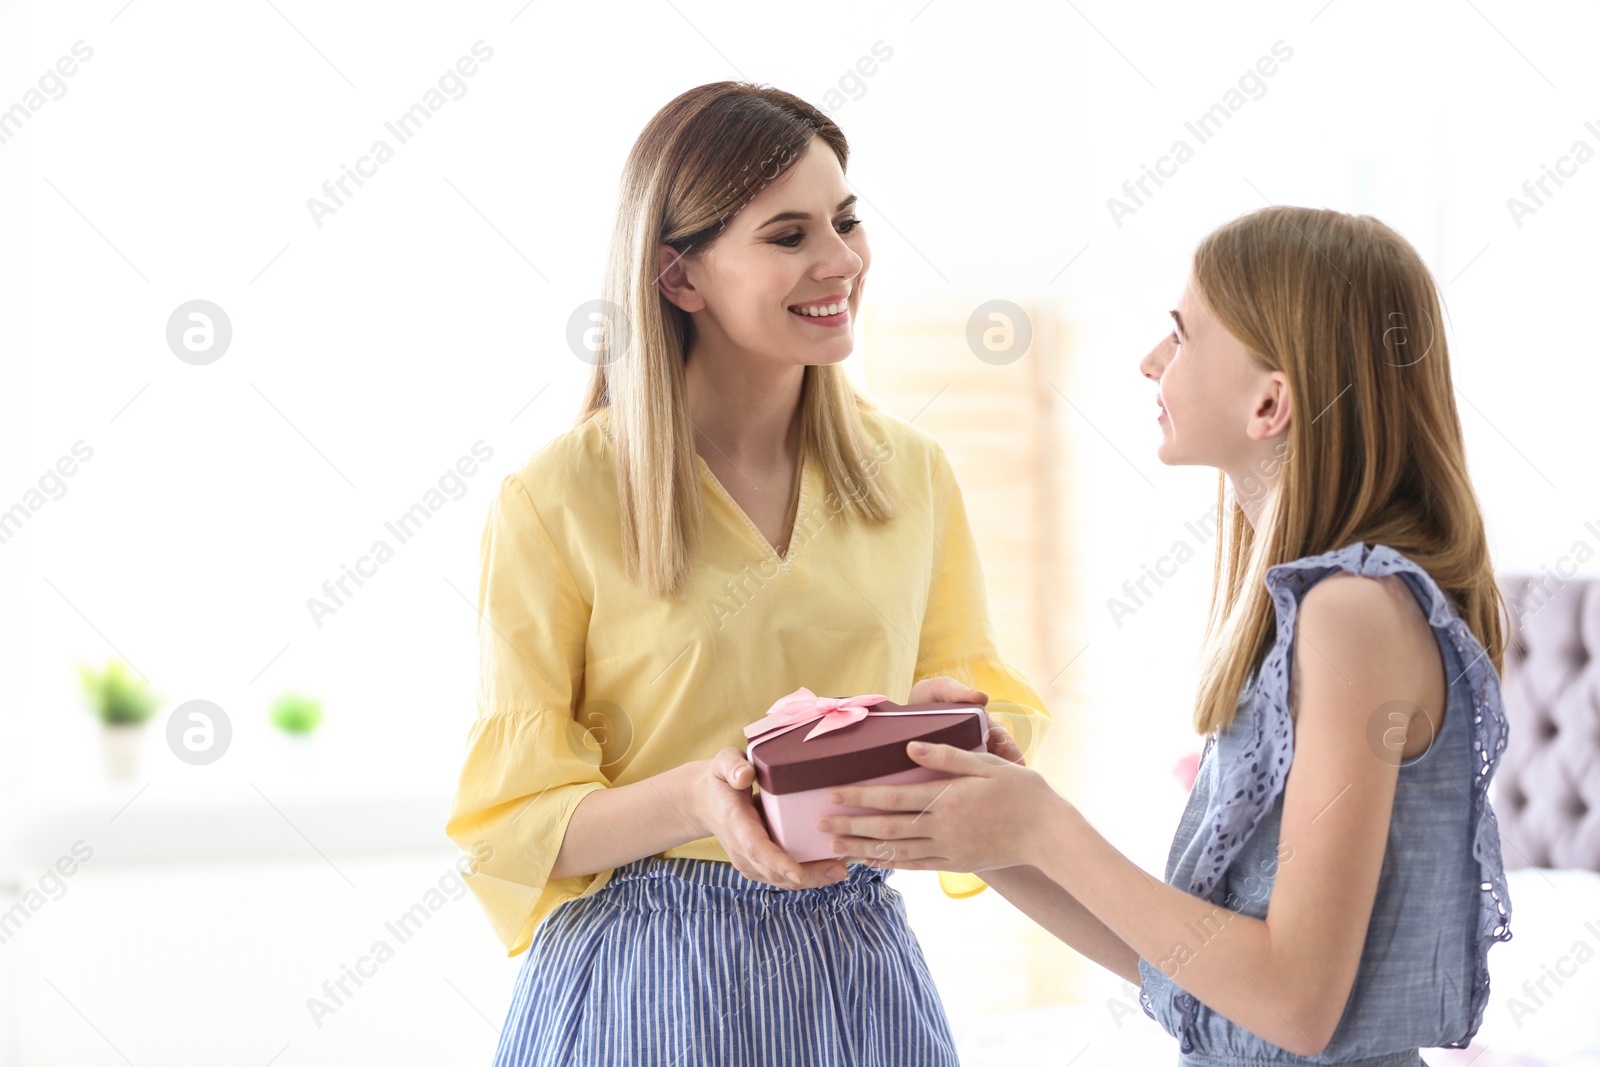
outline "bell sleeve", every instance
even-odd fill
[[[479,668],[475,719],[468,732],[466,756],[444,832],[474,859],[464,877],[511,957],[527,949],[534,929],[560,903],[599,891],[613,872],[553,879],[549,876],[574,809],[588,792],[607,787],[598,748],[575,718],[574,696],[581,693],[590,609],[521,480],[514,474],[503,479],[482,533],[478,615]]]
[[[933,478],[934,550],[929,595],[920,636],[916,681],[944,675],[988,694],[988,714],[1014,737],[1031,763],[1052,721],[1042,697],[1022,674],[1002,659],[996,646],[983,572],[960,488],[942,448],[936,448]],[[988,886],[974,874],[940,871],[938,876],[944,893],[955,898],[974,896]]]

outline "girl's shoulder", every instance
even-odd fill
[[[1339,571],[1325,576],[1299,598],[1298,622],[1302,630],[1313,624],[1324,633],[1348,633],[1368,644],[1426,633],[1430,628],[1419,601],[1399,575],[1368,576],[1348,571]]]
[[[1292,614],[1292,627],[1300,637],[1300,656],[1306,655],[1305,645],[1312,645],[1318,658],[1329,664],[1362,664],[1368,681],[1381,683],[1399,692],[1414,684],[1437,700],[1439,695],[1436,683],[1440,654],[1428,599],[1442,593],[1421,568],[1365,572],[1366,560],[1350,559],[1349,565],[1321,571],[1314,583],[1305,578],[1291,586],[1290,579],[1281,574],[1274,589],[1279,614]],[[1454,609],[1445,601],[1446,629],[1456,620]]]
[[[1449,646],[1460,660],[1449,673],[1453,684],[1476,690],[1499,683],[1490,657],[1446,593],[1423,567],[1391,546],[1357,542],[1332,551],[1269,567],[1264,580],[1276,608],[1276,639],[1258,669],[1257,684],[1278,698],[1273,703],[1285,705],[1289,694],[1288,677],[1297,632],[1309,625],[1315,635],[1306,637],[1320,652],[1337,660],[1383,656],[1389,652],[1403,652],[1423,659],[1433,646]]]
[[[1359,632],[1357,640],[1389,640],[1385,626],[1414,640],[1418,636],[1453,649],[1449,689],[1477,693],[1498,704],[1498,678],[1488,655],[1433,578],[1417,563],[1390,546],[1356,543],[1269,567],[1264,580],[1277,612],[1274,638],[1240,694],[1238,713],[1231,724],[1208,738],[1207,754],[1215,753],[1221,764],[1217,817],[1235,832],[1221,838],[1248,836],[1283,787],[1294,753],[1294,725],[1291,710],[1291,678],[1297,633],[1308,594],[1326,585],[1313,601],[1313,612],[1322,609],[1322,622]],[[1367,580],[1398,576],[1409,588],[1428,630],[1424,632],[1413,610],[1408,621],[1393,584]],[[1211,873],[1218,875],[1231,857],[1219,846]],[[1487,733],[1503,733],[1496,717],[1480,726]],[[1320,634],[1307,640],[1325,655],[1330,654]],[[1478,740],[1503,749],[1502,738],[1485,736]]]
[[[1208,739],[1206,755],[1219,759],[1210,840],[1197,870],[1195,893],[1209,892],[1283,789],[1293,759],[1295,730],[1291,710],[1290,678],[1300,613],[1308,593],[1332,577],[1385,578],[1395,574],[1408,585],[1431,632],[1426,635],[1447,655],[1448,699],[1467,710],[1477,756],[1472,795],[1480,799],[1506,742],[1497,671],[1487,653],[1432,577],[1417,563],[1391,547],[1357,542],[1333,551],[1275,565],[1267,570],[1266,583],[1276,607],[1276,637],[1242,691],[1235,721]],[[1315,606],[1346,610],[1381,604],[1400,619],[1391,584],[1352,580],[1329,585],[1331,595]]]
[[[1449,628],[1463,624],[1454,605],[1428,572],[1400,551],[1386,545],[1355,542],[1342,548],[1268,567],[1264,581],[1277,609],[1281,624],[1286,618],[1292,623],[1299,607],[1314,587],[1328,585],[1316,598],[1331,611],[1351,611],[1363,608],[1380,610],[1394,598],[1384,588],[1395,589],[1394,583],[1362,582],[1355,578],[1383,579],[1397,577],[1410,587],[1430,626]]]

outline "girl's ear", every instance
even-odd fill
[[[1293,415],[1293,402],[1286,375],[1280,371],[1270,371],[1262,378],[1262,387],[1257,399],[1247,430],[1249,436],[1255,440],[1267,440],[1278,436],[1288,431]]]
[[[663,243],[658,249],[657,267],[659,288],[669,301],[684,311],[690,313],[701,310],[706,306],[706,302],[689,277],[688,263],[683,254]]]

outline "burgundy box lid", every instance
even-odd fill
[[[950,702],[900,705],[888,700],[872,705],[868,716],[854,724],[805,740],[815,724],[814,720],[768,740],[755,739],[748,750],[755,769],[757,783],[763,792],[781,794],[841,785],[919,767],[906,753],[906,743],[916,740],[974,750],[983,743],[988,718],[982,705]],[[927,711],[948,713],[910,716],[881,715],[882,711]]]

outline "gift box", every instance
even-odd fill
[[[833,858],[831,842],[835,834],[817,830],[817,820],[834,814],[874,814],[875,810],[831,804],[828,792],[840,785],[889,785],[928,782],[954,776],[916,764],[905,751],[909,741],[945,744],[977,752],[986,751],[989,721],[983,704],[946,702],[899,705],[878,694],[841,698],[819,697],[804,687],[776,702],[762,719],[746,727],[747,758],[755,767],[760,802],[772,839],[798,862]]]

